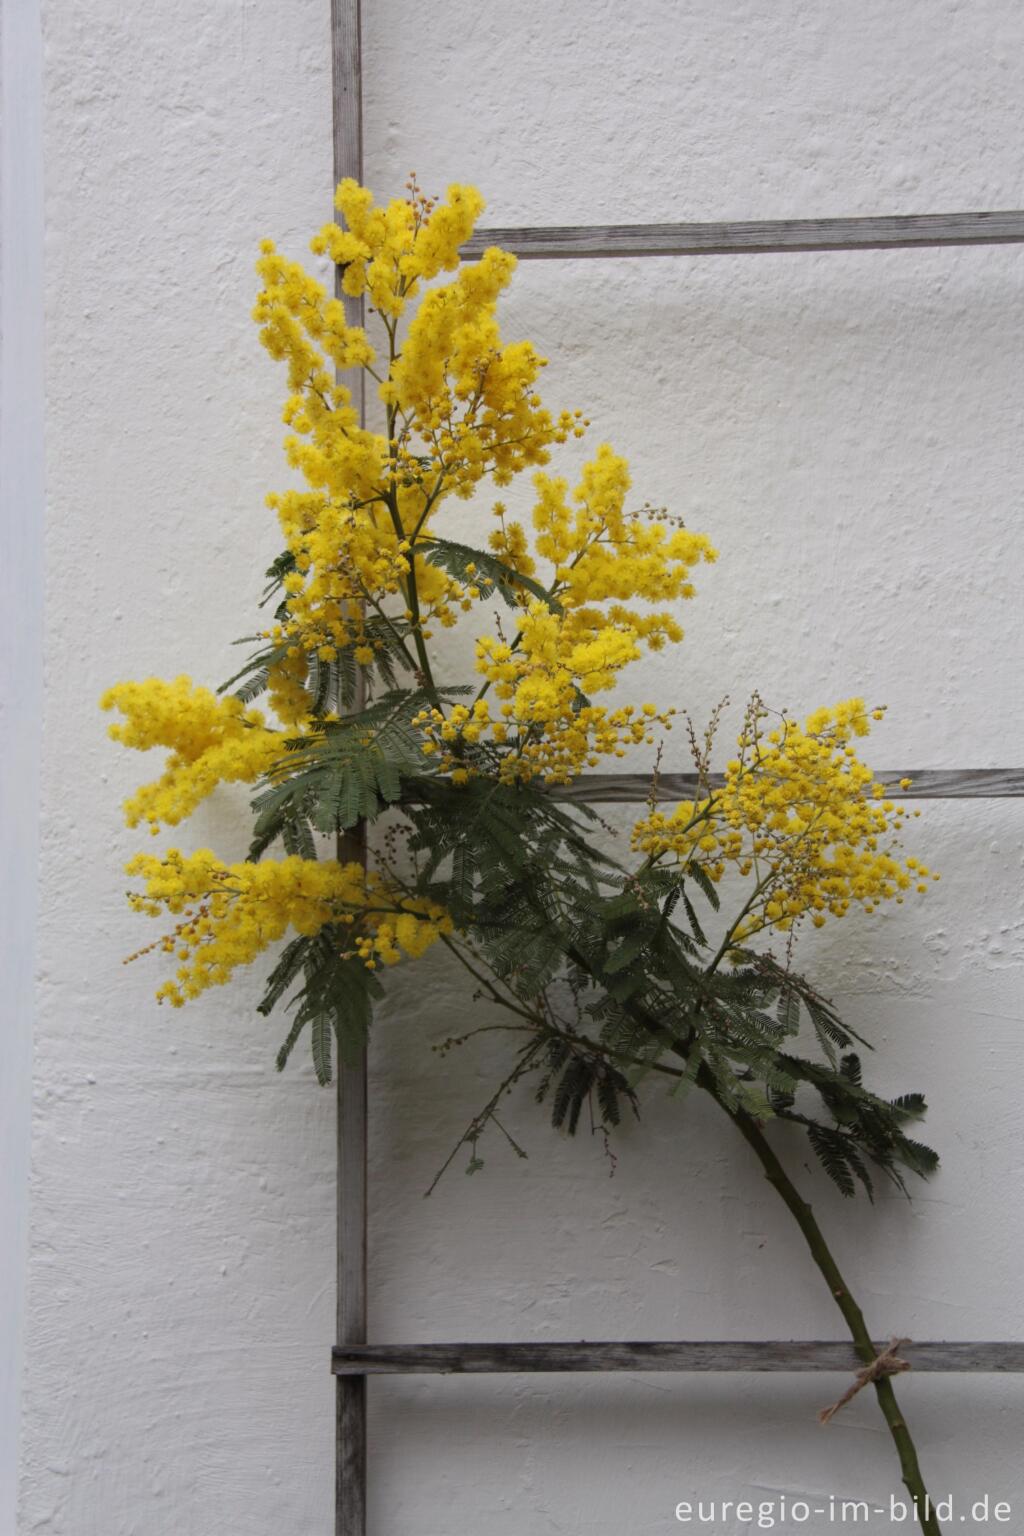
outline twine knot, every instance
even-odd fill
[[[865,1387],[885,1377],[898,1374],[911,1369],[910,1363],[899,1356],[899,1350],[912,1342],[908,1339],[892,1337],[886,1348],[858,1372],[853,1382],[843,1395],[833,1404],[819,1413],[819,1422],[826,1426],[837,1413]]]

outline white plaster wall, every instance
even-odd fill
[[[31,0],[21,0],[0,10],[0,625],[0,870],[0,1041],[0,1331],[0,1531],[12,1530],[17,1502],[19,1393],[22,1353],[28,1225],[27,1202],[31,1123],[32,1040],[41,702],[43,490],[43,245],[40,7]]]
[[[269,232],[297,254],[326,213],[330,187],[327,1],[175,0],[141,8],[112,0],[51,0],[46,9],[48,495],[44,814],[30,1265],[20,1531],[78,1536],[273,1536],[332,1528],[333,1105],[303,1067],[275,1075],[276,1025],[254,1020],[255,977],[170,1016],[151,1003],[154,971],[119,966],[141,935],[123,905],[119,866],[135,844],[115,815],[140,766],[106,742],[94,699],[112,678],[158,672],[220,680],[276,546],[261,495],[280,478],[277,373],[258,348],[249,319],[256,241]],[[1012,248],[524,267],[507,310],[509,331],[531,333],[549,353],[548,398],[582,406],[634,461],[637,490],[710,531],[723,554],[687,613],[687,646],[648,669],[646,687],[702,712],[726,690],[741,700],[753,685],[797,711],[860,691],[891,706],[874,752],[878,765],[1005,766],[1022,758],[1020,564],[1023,252]],[[799,3],[484,4],[365,0],[367,172],[385,195],[415,166],[425,187],[476,180],[496,224],[936,211],[1021,205],[1022,20],[1014,0],[825,6]],[[651,1098],[643,1126],[623,1133],[615,1178],[590,1139],[562,1142],[522,1094],[508,1112],[529,1161],[493,1144],[478,1178],[455,1171],[428,1202],[421,1192],[488,1090],[495,1053],[440,1059],[429,1047],[469,1012],[461,980],[433,959],[399,976],[373,1044],[371,1328],[376,1339],[840,1336],[827,1298],[744,1152],[701,1104]],[[914,833],[945,879],[922,907],[829,933],[807,963],[881,1047],[880,1083],[927,1089],[945,1171],[914,1200],[850,1206],[805,1175],[878,1334],[1020,1338],[1021,806],[929,804]],[[375,1536],[669,1531],[678,1499],[898,1492],[895,1465],[872,1404],[860,1399],[826,1435],[814,1423],[834,1378],[400,1380],[371,1388],[371,1528]],[[1021,1381],[927,1377],[900,1384],[935,1488],[1024,1504]],[[223,794],[187,834],[228,851],[243,846],[245,795]]]

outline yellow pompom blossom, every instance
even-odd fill
[[[506,780],[543,776],[547,782],[564,782],[605,755],[623,756],[628,743],[651,743],[654,725],[666,726],[671,713],[647,705],[610,710],[590,702],[590,694],[612,689],[625,666],[641,657],[643,644],[654,650],[682,639],[682,630],[670,611],[637,609],[634,602],[659,603],[693,596],[692,567],[717,556],[707,537],[624,510],[630,483],[627,463],[605,443],[585,469],[570,506],[566,481],[539,474],[534,478],[538,499],[533,515],[536,556],[552,565],[547,601],[527,598],[514,642],[486,634],[476,644],[476,666],[502,704],[497,714],[464,719],[460,712],[425,711],[419,721],[429,729],[428,753],[440,750],[445,767],[456,760],[442,745],[459,740],[472,743],[484,736],[508,750],[498,770]],[[493,550],[521,576],[533,578],[539,569],[521,524],[506,519],[503,503],[496,508],[501,524],[490,540]]]
[[[456,705],[445,714],[436,709],[423,709],[412,721],[427,734],[423,750],[458,784],[465,783],[478,769],[463,760],[463,748],[488,740],[502,750],[492,767],[502,782],[526,781],[538,776],[548,783],[566,783],[585,766],[595,766],[602,755],[624,756],[626,744],[652,743],[655,724],[670,730],[672,710],[658,712],[654,706],[626,706],[612,711],[580,703],[569,674],[556,671],[546,676],[539,673],[522,686],[521,713],[514,717],[514,705],[506,702],[494,719],[487,699],[478,699],[471,707]]]
[[[570,618],[552,612],[543,602],[532,602],[521,624],[516,647],[486,637],[477,644],[477,669],[486,676],[500,702],[495,716],[484,697],[471,708],[456,705],[446,716],[436,709],[423,711],[415,722],[428,732],[427,753],[441,752],[441,767],[457,769],[458,743],[473,745],[486,738],[502,750],[497,774],[506,782],[542,776],[547,783],[567,782],[586,765],[595,766],[602,755],[623,755],[627,743],[651,743],[655,724],[669,728],[672,711],[657,711],[653,705],[610,710],[589,703],[589,693],[613,687],[618,671],[641,653],[633,630],[610,623],[595,631],[588,622],[577,629]]]
[[[247,964],[290,931],[310,937],[332,922],[350,929],[349,947],[371,970],[379,960],[392,965],[405,953],[417,957],[451,928],[451,920],[439,906],[422,898],[408,897],[359,864],[297,858],[225,865],[208,849],[186,856],[172,848],[161,857],[138,854],[128,865],[125,872],[144,881],[145,891],[128,896],[134,910],[156,917],[169,913],[182,919],[156,946],[181,961],[174,979],[163,982],[156,996],[178,1007],[211,986],[225,983],[237,967]]]
[[[803,727],[785,717],[779,726],[764,733],[765,710],[755,704],[739,739],[740,755],[726,765],[724,788],[666,814],[655,811],[635,825],[633,845],[654,860],[670,854],[684,864],[697,864],[717,883],[731,866],[754,881],[754,889],[731,936],[739,941],[764,928],[787,930],[806,913],[819,927],[829,915],[843,917],[854,903],[872,912],[882,900],[902,901],[908,889],[926,890],[931,871],[914,858],[900,859],[895,840],[906,815],[858,758],[851,739],[867,735],[871,723],[862,699],[854,699],[809,715]]]
[[[475,187],[450,186],[445,204],[422,196],[413,181],[407,184],[412,195],[406,200],[392,200],[386,208],[375,207],[372,193],[349,177],[339,184],[335,201],[347,227],[329,223],[312,242],[314,254],[327,254],[342,270],[342,291],[355,298],[367,293],[377,312],[396,319],[419,291],[420,283],[458,266],[460,247],[469,239],[485,203]]]
[[[396,324],[423,283],[458,265],[458,250],[471,234],[484,202],[474,188],[452,186],[445,203],[436,206],[413,188],[410,198],[377,208],[368,191],[349,180],[340,185],[337,202],[348,228],[328,224],[311,246],[341,266],[345,293],[367,296],[386,327],[389,353],[378,359],[362,328],[346,324],[343,305],[299,264],[282,258],[267,240],[257,267],[263,283],[254,313],[265,347],[287,363],[290,394],[284,409],[287,457],[307,487],[271,496],[294,567],[285,581],[289,615],[270,637],[301,642],[306,650],[353,643],[373,652],[364,621],[365,606],[399,597],[417,629],[432,619],[450,625],[467,600],[465,585],[428,561],[432,517],[448,495],[468,496],[485,475],[503,483],[524,467],[546,463],[551,445],[580,430],[579,413],[551,417],[534,389],[545,362],[528,342],[503,343],[495,316],[497,300],[512,277],[515,259],[492,249],[450,281],[423,295],[399,347]],[[385,404],[387,431],[378,434],[360,426],[349,389],[335,380],[335,369],[366,368]]]
[[[142,751],[161,746],[172,752],[159,779],[140,788],[124,805],[127,825],[134,826],[144,819],[156,835],[160,824],[173,825],[182,821],[222,782],[255,782],[282,751],[281,733],[268,729],[260,712],[246,707],[233,697],[220,698],[207,689],[194,686],[186,675],[169,682],[154,678],[115,685],[102,696],[101,708],[120,711],[124,722],[111,725],[109,735],[126,746]]]
[[[282,725],[298,732],[309,723],[311,698],[306,685],[309,663],[308,656],[297,646],[289,647],[283,657],[268,667],[267,695],[276,716]]]
[[[605,443],[585,467],[570,506],[566,481],[539,474],[534,479],[539,498],[533,511],[537,554],[554,565],[555,590],[565,608],[579,609],[594,601],[628,602],[638,598],[650,602],[666,602],[694,596],[691,569],[701,561],[714,561],[716,552],[705,535],[690,532],[673,520],[661,520],[646,511],[626,512],[626,497],[631,485],[627,461]],[[653,643],[653,637],[676,639],[682,637],[671,615],[663,613],[652,618],[627,610],[622,617]]]

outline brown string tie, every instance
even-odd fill
[[[836,1402],[819,1413],[819,1422],[824,1426],[865,1387],[885,1377],[898,1374],[911,1369],[910,1363],[899,1357],[899,1350],[910,1343],[910,1339],[893,1337],[884,1351],[859,1371],[853,1383]]]

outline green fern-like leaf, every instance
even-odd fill
[[[509,606],[523,606],[524,595],[539,599],[555,612],[562,612],[561,606],[539,582],[517,571],[492,553],[442,538],[431,537],[420,541],[426,561],[443,569],[461,583],[468,586],[479,582],[481,577],[487,578],[494,589]]]
[[[263,781],[268,785],[252,802],[256,815],[253,848],[261,852],[290,825],[306,825],[328,835],[376,818],[383,807],[401,798],[403,778],[424,774],[422,737],[411,721],[428,699],[423,691],[398,690],[390,692],[355,718],[325,724],[319,732],[296,743],[274,763]]]

